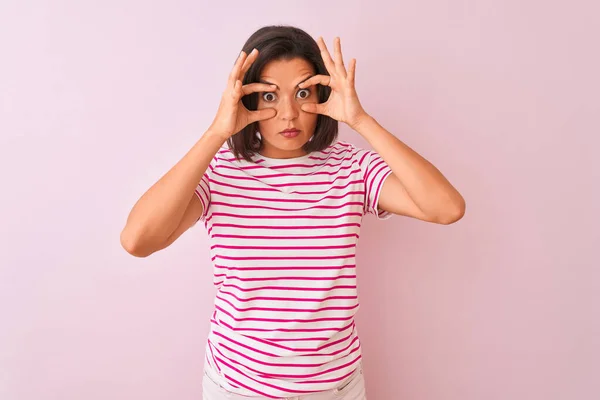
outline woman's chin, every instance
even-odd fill
[[[304,137],[304,135],[300,135],[294,138],[288,138],[281,136],[283,135],[278,134],[280,137],[277,138],[277,140],[272,140],[267,143],[267,147],[274,151],[270,151],[270,153],[274,153],[279,151],[288,152],[297,152],[303,154],[298,154],[298,156],[305,155],[305,153],[303,150],[303,146],[309,141],[310,137]],[[264,143],[263,146],[264,149]]]

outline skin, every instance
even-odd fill
[[[304,60],[281,61],[273,62],[263,72],[266,82],[278,84],[279,88],[277,99],[275,103],[260,102],[259,109],[273,107],[277,112],[275,117],[259,122],[259,129],[264,138],[264,148],[261,153],[267,157],[286,158],[305,155],[301,147],[310,137],[314,131],[316,120],[311,118],[311,114],[315,117],[319,114],[325,115],[344,123],[364,137],[389,166],[393,173],[384,181],[379,200],[379,207],[392,213],[441,224],[451,224],[462,218],[465,212],[465,200],[461,195],[434,165],[424,158],[379,124],[361,105],[355,86],[356,59],[351,59],[347,68],[344,63],[341,47],[341,39],[337,36],[334,41],[334,57],[330,54],[322,36],[317,41],[328,75],[317,75],[311,76],[314,72]],[[298,87],[312,89],[319,84],[331,87],[331,94],[325,103],[319,104],[316,98],[316,93],[313,89],[309,98],[301,99],[294,97],[298,91],[295,85],[304,80]],[[295,127],[302,130],[302,134],[291,140],[281,136],[278,132],[289,127]]]
[[[293,158],[307,154],[302,148],[314,134],[318,115],[302,110],[301,105],[318,102],[316,85],[304,86],[299,89],[298,84],[314,76],[315,72],[311,64],[302,58],[295,58],[290,60],[273,60],[264,66],[260,78],[260,82],[277,85],[277,89],[270,92],[259,93],[257,110],[271,108],[276,110],[276,115],[272,118],[258,122],[258,128],[262,137],[263,145],[260,151],[261,155],[272,158]],[[295,128],[301,131],[299,135],[293,138],[287,138],[279,133],[288,128]]]
[[[140,198],[131,211],[121,235],[121,244],[131,255],[145,257],[169,245],[198,220],[203,211],[202,203],[193,192],[212,159],[228,138],[252,122],[258,122],[264,145],[261,154],[274,158],[291,158],[305,155],[302,147],[310,138],[315,130],[318,114],[326,115],[349,126],[364,137],[390,167],[393,172],[384,182],[379,199],[379,207],[392,213],[442,224],[449,224],[461,219],[465,211],[465,202],[462,196],[433,165],[380,125],[361,106],[354,85],[356,60],[352,59],[347,70],[344,65],[339,37],[335,39],[335,59],[331,57],[323,39],[319,36],[318,45],[329,75],[314,75],[315,71],[305,60],[274,61],[263,68],[263,77],[278,87],[262,83],[242,84],[242,78],[258,55],[256,48],[248,55],[242,52],[229,76],[216,117],[211,126],[189,152]],[[259,110],[249,112],[240,102],[241,97],[255,92],[260,94]],[[319,105],[315,89],[318,84],[331,87],[332,92],[327,101]],[[302,131],[298,137],[291,139],[282,137],[278,132],[291,126]],[[301,89],[312,89],[309,94]]]

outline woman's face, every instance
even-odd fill
[[[316,85],[301,89],[296,86],[316,74],[310,63],[300,57],[288,61],[276,60],[270,62],[264,66],[260,76],[261,82],[277,85],[276,91],[258,93],[258,109],[273,108],[277,111],[276,115],[272,118],[258,122],[258,129],[262,137],[261,155],[272,158],[290,158],[302,156],[307,153],[301,148],[311,138],[315,131],[318,115],[302,111],[301,105],[308,102],[317,103],[318,99]],[[295,134],[286,134],[280,133],[287,129],[296,129],[300,131]]]

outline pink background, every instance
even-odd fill
[[[294,2],[168,1],[29,1],[3,0],[0,5],[0,220],[0,400],[200,399],[203,353],[213,295],[206,234],[202,225],[190,231],[171,247],[144,260],[129,256],[119,245],[119,233],[134,201],[191,147],[211,122],[232,64],[246,38],[263,24],[294,24],[332,44],[334,35],[340,35],[347,60],[357,58],[357,89],[364,107],[388,129],[435,164],[463,194],[467,202],[467,215],[455,225],[440,226],[399,217],[383,222],[365,218],[359,249],[359,287],[362,304],[358,320],[363,344],[368,393],[371,399],[449,400],[538,399],[600,399],[600,281],[598,247],[600,161],[596,157],[600,131],[599,7],[588,2],[514,0],[397,2],[393,1]],[[344,125],[341,138],[366,147],[367,143]]]

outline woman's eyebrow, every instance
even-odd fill
[[[278,91],[279,90],[281,89],[277,85],[262,79],[259,79],[259,83],[262,83],[276,86]],[[300,84],[306,81],[314,76],[315,75],[311,75],[299,82],[295,87],[298,88]]]

